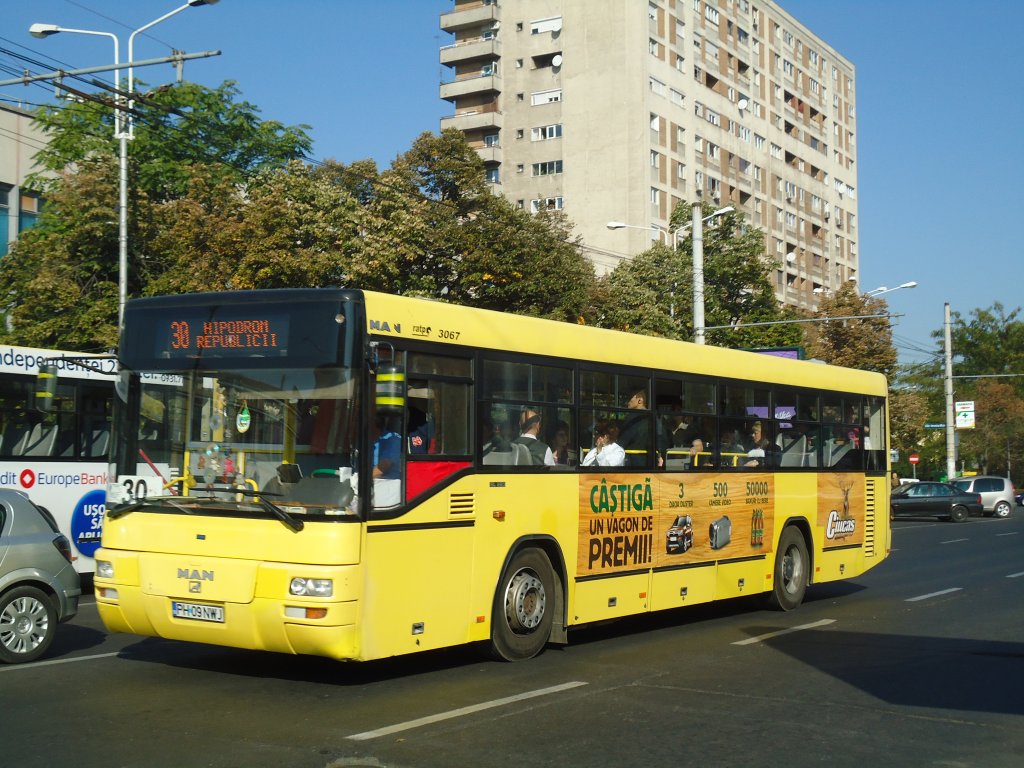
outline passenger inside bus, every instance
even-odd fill
[[[613,421],[600,421],[595,428],[595,445],[586,453],[581,466],[588,467],[594,466],[609,467],[619,467],[625,464],[625,450],[618,444],[619,426]]]
[[[517,444],[526,446],[530,454],[532,464],[554,466],[555,461],[550,447],[538,437],[542,428],[542,422],[540,414],[533,410],[527,409],[522,411],[520,426],[520,435],[513,442]]]

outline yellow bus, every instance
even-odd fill
[[[886,381],[877,374],[416,299],[344,289],[290,289],[139,299],[126,305],[110,485],[94,584],[100,615],[110,631],[346,660],[368,660],[476,642],[507,661],[531,658],[549,643],[566,643],[570,627],[757,593],[785,611],[800,605],[808,585],[859,576],[889,554]]]

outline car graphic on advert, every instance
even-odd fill
[[[690,515],[679,515],[669,528],[666,535],[666,550],[667,554],[679,554],[684,553],[693,546],[693,532],[692,519]]]

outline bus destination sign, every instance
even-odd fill
[[[223,320],[200,320],[180,318],[166,320],[165,351],[172,356],[196,356],[205,354],[222,355],[282,354],[287,351],[288,321],[286,317],[279,316]]]

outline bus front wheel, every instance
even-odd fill
[[[543,650],[550,635],[556,602],[554,593],[555,585],[552,566],[546,554],[540,549],[530,548],[519,551],[512,559],[504,571],[495,596],[491,637],[491,652],[495,658],[508,661],[526,660],[535,656]]]
[[[795,609],[802,603],[808,582],[809,558],[805,540],[797,528],[790,526],[783,531],[776,554],[773,589],[769,598],[770,605],[777,610],[789,611]]]

